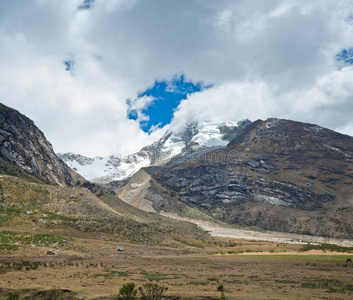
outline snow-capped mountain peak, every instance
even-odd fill
[[[106,182],[125,179],[131,176],[141,168],[163,162],[185,151],[213,147],[225,147],[240,131],[252,122],[247,119],[237,121],[217,122],[201,121],[203,122],[193,122],[187,125],[184,130],[178,133],[167,131],[159,140],[152,144],[143,148],[138,152],[124,156],[120,155],[114,155],[103,157],[98,156],[93,158],[89,158],[79,154],[68,153],[57,155],[67,164],[85,178],[90,181],[97,182]]]

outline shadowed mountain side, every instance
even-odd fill
[[[221,220],[230,223],[249,226],[256,226],[264,229],[335,237],[352,238],[353,228],[351,222],[353,207],[353,199],[351,194],[353,178],[353,138],[315,125],[285,120],[269,119],[265,121],[259,120],[248,126],[225,148],[212,151],[186,162],[178,163],[171,161],[163,166],[147,168],[146,170],[156,181],[174,191],[188,203]]]

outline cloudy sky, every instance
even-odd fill
[[[347,0],[94,0],[1,0],[0,8],[0,102],[16,109],[30,117],[52,143],[56,152],[74,152],[91,156],[134,151],[156,140],[166,129],[179,130],[187,123],[196,120],[226,121],[232,119],[248,118],[252,120],[276,117],[309,122],[353,135],[353,0]]]

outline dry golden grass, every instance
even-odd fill
[[[21,299],[56,299],[42,291],[64,291],[64,299],[116,299],[119,289],[126,283],[133,282],[138,286],[151,282],[160,284],[168,287],[167,299],[219,299],[218,285],[224,284],[226,299],[353,299],[353,266],[345,261],[352,254],[317,251],[301,252],[301,245],[219,238],[215,243],[193,225],[172,220],[165,224],[168,219],[161,216],[147,216],[151,226],[138,227],[138,221],[126,222],[117,227],[107,219],[113,230],[99,230],[101,224],[93,218],[90,227],[85,227],[85,232],[76,226],[75,215],[68,213],[76,207],[80,210],[83,220],[89,220],[91,214],[95,216],[116,215],[99,200],[83,188],[62,188],[16,180],[6,176],[2,183],[0,214],[0,242],[6,231],[19,233],[18,241],[11,240],[11,245],[0,244],[0,300],[7,299],[10,294],[19,294]],[[151,242],[135,243],[128,239],[129,231],[138,236],[140,228],[144,229],[149,228],[156,232],[151,238]],[[41,234],[47,235],[54,239],[58,236],[57,242],[44,243],[35,237]],[[53,255],[46,254],[48,250],[62,250],[66,252]],[[116,234],[126,230],[124,235]],[[126,248],[121,253],[118,248]],[[146,215],[139,214],[142,220]],[[6,249],[19,248],[16,250],[1,250]],[[36,240],[29,242],[28,237]],[[34,214],[27,214],[30,209]]]
[[[224,284],[226,299],[309,299],[319,299],[323,297],[327,299],[351,299],[353,295],[353,266],[346,263],[347,253],[326,253],[319,251],[299,252],[300,245],[275,244],[267,242],[257,242],[223,239],[219,241],[225,245],[232,243],[232,247],[211,246],[201,249],[177,249],[110,241],[108,236],[97,233],[87,233],[82,239],[71,232],[74,239],[65,246],[56,248],[65,250],[67,254],[46,255],[46,250],[54,248],[26,246],[16,251],[5,253],[0,257],[0,285],[2,289],[2,299],[6,299],[5,294],[12,290],[27,296],[33,290],[49,290],[55,288],[66,289],[74,292],[77,299],[115,299],[120,287],[129,282],[133,282],[138,286],[151,282],[167,286],[169,289],[166,295],[172,299],[219,299],[220,293],[216,291],[218,284]],[[26,270],[24,265],[21,270],[6,269],[6,263],[23,263],[24,261],[41,263],[37,269]],[[239,254],[226,254],[240,250],[246,252]],[[123,247],[125,251],[118,253],[117,249]]]

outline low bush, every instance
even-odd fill
[[[158,300],[162,299],[163,295],[167,292],[168,288],[164,286],[161,286],[157,284],[148,283],[139,288],[139,291],[141,295],[141,300]]]
[[[118,299],[125,300],[132,300],[136,299],[137,291],[136,287],[134,283],[128,283],[124,285],[123,286],[119,291],[118,298]]]

